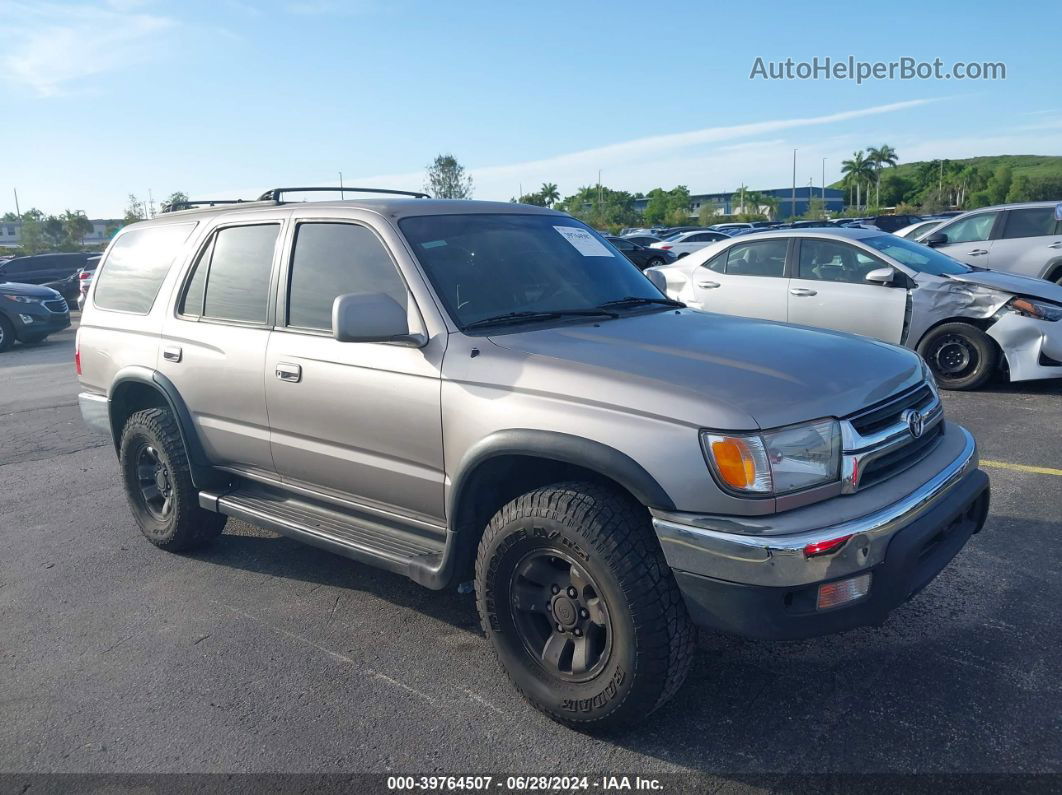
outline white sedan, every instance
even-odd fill
[[[939,219],[933,219],[920,221],[897,230],[893,233],[898,236],[913,240],[917,240],[922,235],[943,224],[947,219]]]
[[[670,297],[697,309],[852,332],[916,349],[925,358],[942,388],[973,389],[985,384],[999,369],[1007,370],[1011,381],[1062,377],[1062,287],[1040,279],[970,267],[935,250],[876,229],[839,228],[777,231],[747,235],[714,244],[670,265],[647,269],[647,276]]]
[[[660,242],[652,244],[650,247],[670,251],[680,259],[715,242],[729,239],[729,235],[722,232],[707,230],[694,230],[677,234]]]

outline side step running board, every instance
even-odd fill
[[[376,515],[349,512],[337,507],[258,484],[246,484],[230,491],[199,491],[200,507],[256,525],[363,563],[404,575],[429,588],[441,589],[449,584],[455,546],[449,532],[445,541],[429,538],[397,522],[389,522]]]

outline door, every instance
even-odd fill
[[[905,287],[874,284],[865,281],[866,273],[889,265],[882,260],[850,244],[825,239],[801,238],[797,249],[796,268],[788,286],[788,321],[792,323],[851,332],[897,344],[901,342],[906,311],[907,291]]]
[[[349,293],[384,292],[406,307],[416,326],[420,325],[418,310],[393,259],[380,237],[366,225],[341,221],[309,220],[297,223],[275,331],[270,340],[267,358],[266,395],[270,421],[272,450],[277,469],[285,481],[369,505],[438,520],[444,516],[443,475],[439,368],[445,335],[439,335],[422,348],[380,343],[340,343],[332,337],[331,312],[335,297]]]
[[[273,309],[270,298],[282,222],[278,221],[226,225],[213,231],[195,258],[174,312],[164,322],[158,370],[173,382],[185,400],[209,460],[215,464],[250,473],[275,474],[270,448],[264,384],[265,355],[271,330]]]
[[[1040,207],[1014,209],[1006,212],[1001,235],[993,242],[990,259],[992,269],[1010,272],[1033,277],[1048,277],[1052,269],[1045,268],[1049,263],[1062,262],[1062,221],[1055,221],[1055,205]]]
[[[993,229],[1000,216],[1000,210],[989,210],[958,219],[938,229],[934,234],[942,233],[947,235],[948,243],[934,247],[953,258],[974,266],[988,267],[993,244],[992,235]]]
[[[697,301],[704,310],[748,317],[760,318],[785,322],[787,315],[787,280],[784,276],[788,237],[734,244],[695,270],[692,275],[692,288]]]

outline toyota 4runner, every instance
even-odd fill
[[[398,198],[291,203],[278,188],[257,201],[179,210],[124,228],[107,250],[85,304],[76,351],[83,418],[113,439],[132,515],[151,543],[174,552],[208,542],[232,516],[440,589],[473,583],[484,632],[513,684],[536,708],[569,725],[606,727],[642,719],[677,692],[690,665],[696,625],[758,638],[793,639],[873,625],[931,581],[985,522],[990,492],[970,432],[944,419],[935,383],[917,353],[841,333],[692,311],[666,297],[600,235],[562,212],[507,203]]]

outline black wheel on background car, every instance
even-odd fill
[[[992,339],[976,326],[961,322],[943,323],[931,330],[919,344],[918,350],[931,369],[938,383],[942,388],[954,390],[969,390],[979,388],[989,381],[996,369],[999,359],[999,351]]]
[[[682,598],[649,523],[647,511],[627,495],[602,485],[572,482],[540,488],[512,500],[492,518],[481,541],[476,564],[477,604],[484,629],[499,661],[516,688],[537,708],[557,721],[576,727],[607,729],[641,720],[669,699],[684,682],[692,658],[695,633]]]
[[[647,268],[652,267],[656,267],[664,265],[664,260],[658,257],[652,257],[647,263],[645,267]]]
[[[5,317],[0,314],[0,352],[4,352],[11,348],[15,341],[15,334],[13,324]]]
[[[220,534],[226,521],[225,516],[201,508],[198,503],[198,491],[192,483],[186,452],[174,417],[168,409],[154,408],[137,412],[130,416],[123,429],[120,448],[120,462],[126,494],[133,515],[145,536],[155,545],[169,551],[187,550],[203,544]]]

